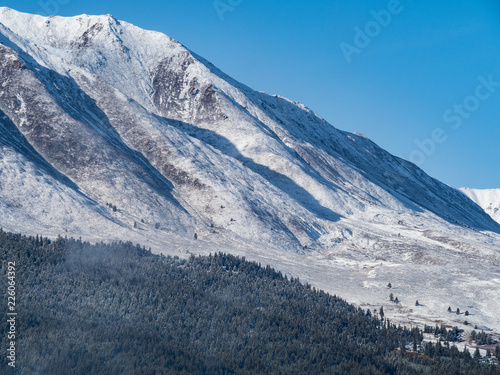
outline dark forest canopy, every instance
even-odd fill
[[[289,279],[273,269],[227,254],[182,259],[155,255],[145,249],[130,243],[100,244],[94,245],[74,239],[30,237],[0,231],[1,287],[7,291],[7,261],[16,263],[17,356],[15,373],[30,374],[362,374],[500,374],[498,366],[459,350],[448,342],[435,344],[422,342],[423,331],[393,326],[387,319],[355,307],[341,299],[303,284],[297,279]],[[7,353],[7,325],[0,326],[1,353]],[[9,372],[6,355],[1,355],[0,364],[2,371]],[[497,363],[494,355],[490,362]]]

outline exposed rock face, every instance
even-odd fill
[[[200,81],[193,71],[193,66],[196,66],[194,57],[186,51],[177,56],[167,57],[161,62],[153,73],[152,85],[154,90],[153,98],[153,102],[158,111],[163,117],[197,124],[205,122],[213,122],[227,117],[219,110],[218,94],[212,83]]]
[[[33,233],[79,235],[92,239],[130,239],[160,249],[165,244],[174,249],[199,252],[224,248],[260,256],[280,267],[291,254],[317,254],[311,269],[327,271],[331,259],[347,258],[351,261],[374,259],[413,265],[406,273],[423,278],[418,267],[432,265],[437,276],[441,262],[454,260],[449,268],[461,273],[464,259],[499,263],[500,225],[462,193],[430,177],[413,164],[393,156],[363,136],[337,130],[305,106],[282,97],[256,92],[231,78],[166,35],[141,29],[108,16],[39,17],[0,7],[0,225],[11,230]],[[405,278],[401,283],[413,287],[413,281]],[[473,273],[473,280],[490,277]]]
[[[233,80],[167,36],[142,30],[108,16],[64,18],[46,18],[24,15],[2,7],[1,16],[1,73],[2,85],[0,108],[42,158],[76,185],[79,190],[100,205],[117,199],[124,218],[118,220],[124,227],[139,219],[139,212],[167,228],[176,221],[185,232],[216,224],[244,237],[248,235],[242,228],[252,228],[273,238],[284,236],[286,246],[317,246],[320,238],[331,231],[340,218],[363,216],[372,205],[384,211],[410,215],[416,212],[428,212],[449,222],[498,232],[499,227],[458,192],[429,177],[412,164],[392,156],[364,137],[338,131],[302,105],[283,98],[255,92]],[[226,212],[222,213],[210,207],[214,200],[220,201]],[[236,216],[242,224],[226,223],[227,216]],[[31,27],[21,27],[22,22],[29,22]],[[173,225],[172,230],[179,234],[179,228]]]

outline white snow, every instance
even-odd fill
[[[0,223],[5,229],[33,234],[81,236],[92,241],[130,239],[158,251],[181,255],[226,251],[270,265],[366,308],[381,308],[395,321],[413,324],[441,322],[462,327],[465,317],[447,313],[448,306],[471,311],[468,322],[500,331],[500,233],[500,227],[466,197],[426,175],[414,165],[390,155],[362,135],[338,131],[304,105],[282,97],[256,92],[232,79],[164,34],[140,29],[110,16],[39,17],[0,7],[0,47],[7,46],[1,66],[22,60],[34,68],[16,71],[14,76],[0,76],[0,109],[12,123],[26,140],[34,145],[41,138],[26,130],[35,122],[38,111],[46,116],[42,133],[49,145],[71,144],[73,140],[82,147],[65,151],[78,162],[71,166],[62,165],[60,156],[41,146],[34,149],[52,165],[80,188],[78,192],[51,176],[10,139],[0,136]],[[163,90],[154,90],[155,79],[165,72],[178,78]],[[172,184],[171,197],[152,185],[164,180]],[[212,103],[204,108],[203,92],[213,89]],[[387,300],[391,291],[402,301],[397,306]],[[119,206],[116,213],[105,204],[110,202]],[[498,196],[489,196],[486,202],[499,202]],[[40,83],[44,80],[52,81],[50,87]],[[394,286],[390,291],[385,287],[389,281]],[[56,81],[50,72],[59,74]]]
[[[489,215],[496,221],[500,223],[500,189],[480,189],[462,188],[458,190],[460,190],[472,200],[480,206]]]

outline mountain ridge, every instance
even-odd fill
[[[28,15],[0,7],[0,125],[9,137],[0,137],[0,224],[10,230],[58,235],[63,233],[92,240],[131,239],[160,251],[166,242],[179,252],[205,253],[217,249],[233,249],[236,253],[249,254],[312,280],[315,276],[298,266],[307,258],[311,269],[320,269],[315,283],[326,283],[332,268],[344,275],[345,263],[355,262],[357,272],[368,264],[382,274],[395,265],[415,268],[407,272],[438,272],[444,259],[451,259],[453,271],[461,268],[464,259],[475,264],[500,260],[500,225],[462,193],[434,179],[413,164],[392,155],[363,136],[338,130],[304,105],[282,97],[257,92],[227,76],[216,67],[164,34],[146,31],[109,16],[45,17]],[[491,266],[485,276],[468,269],[471,279],[491,282],[498,269]],[[360,290],[370,291],[371,275],[367,270]],[[483,315],[488,324],[500,326],[499,320]],[[480,301],[489,301],[491,289],[486,290]],[[411,279],[404,279],[411,295]]]

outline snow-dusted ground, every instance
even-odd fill
[[[387,153],[364,136],[339,131],[305,106],[282,97],[256,92],[231,78],[166,35],[141,29],[109,16],[39,17],[0,7],[0,225],[9,230],[31,234],[70,235],[94,241],[124,239],[138,242],[156,251],[182,255],[226,251],[265,263],[366,308],[384,308],[387,315],[397,321],[414,324],[438,322],[462,326],[465,316],[447,313],[448,306],[469,311],[468,322],[500,332],[500,225],[463,194],[430,177],[414,165]],[[391,291],[402,302],[396,305],[387,301]]]
[[[462,188],[458,190],[460,190],[472,200],[485,210],[494,220],[500,223],[500,189],[480,189]]]

